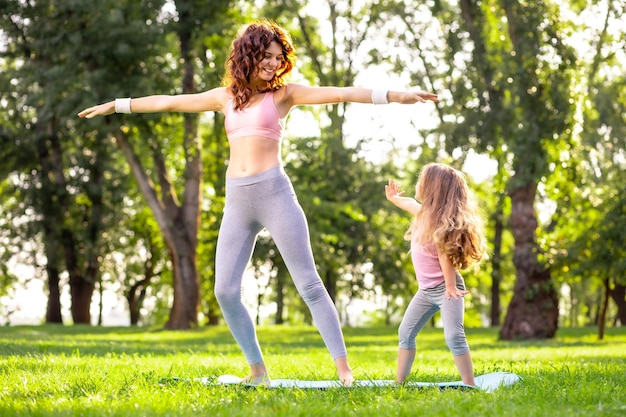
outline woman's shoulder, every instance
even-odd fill
[[[209,91],[211,91],[216,95],[223,99],[228,99],[232,98],[232,94],[229,88],[227,87],[221,86],[223,87],[216,87]]]
[[[232,98],[232,96],[228,88],[229,87],[217,87],[205,91],[198,94],[197,95],[209,98],[212,98],[221,101],[225,101],[230,98]]]
[[[303,84],[293,83],[286,83],[273,92],[275,95],[283,97],[288,97],[294,94],[310,88],[312,87]]]
[[[280,107],[285,106],[289,109],[293,106],[292,100],[294,92],[301,90],[302,85],[298,84],[290,83],[286,83],[272,92],[274,99],[275,103]]]
[[[319,87],[313,87],[308,85],[296,83],[287,83],[275,91],[276,101],[288,104],[290,107],[302,104],[318,104],[315,96],[319,95],[318,90]]]
[[[228,87],[218,87],[193,95],[188,95],[194,100],[201,100],[201,102],[206,111],[210,110],[215,111],[223,111],[226,106],[228,101],[231,97],[228,91]]]
[[[286,98],[293,88],[294,84],[286,83],[271,91],[275,98],[282,100]]]

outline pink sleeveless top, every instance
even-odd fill
[[[433,288],[445,281],[439,261],[436,248],[433,243],[421,246],[411,240],[411,249],[412,261],[420,289],[426,289]]]
[[[234,111],[233,106],[233,100],[229,100],[227,108],[225,112],[225,126],[226,132],[229,142],[241,137],[250,136],[259,136],[271,139],[280,142],[284,128],[283,123],[279,116],[273,97],[273,92],[266,92],[261,102],[253,106]]]

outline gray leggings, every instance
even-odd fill
[[[445,283],[441,282],[437,287],[418,291],[409,304],[398,330],[399,340],[399,347],[405,349],[416,349],[416,336],[430,320],[437,311],[441,310],[441,316],[446,343],[454,356],[466,354],[469,350],[464,330],[464,300],[461,296],[457,301],[453,298],[447,300],[445,294]],[[465,289],[463,278],[458,272],[456,284],[459,289]]]
[[[261,173],[246,177],[226,178],[226,202],[217,242],[215,295],[231,332],[251,365],[261,363],[263,358],[252,319],[242,301],[242,280],[244,272],[252,255],[258,233],[264,228],[268,230],[281,254],[298,291],[310,310],[314,321],[333,359],[347,355],[337,311],[316,270],[311,247],[307,222],[289,179],[282,167],[276,167]]]

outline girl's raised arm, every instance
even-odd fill
[[[393,180],[389,180],[388,185],[385,186],[385,190],[386,198],[395,205],[400,208],[416,216],[422,206],[413,198],[403,196],[404,193],[397,182]]]

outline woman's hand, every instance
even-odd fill
[[[114,100],[109,102],[87,108],[79,113],[78,112],[78,117],[90,119],[96,116],[100,115],[104,116],[112,114],[115,112],[115,104]]]
[[[419,102],[424,102],[429,101],[438,102],[438,98],[437,94],[422,91],[410,92],[403,92],[389,91],[388,96],[389,102],[397,102],[401,104],[413,104]]]

